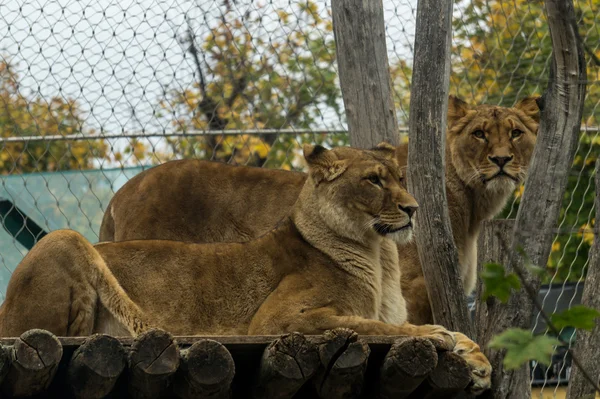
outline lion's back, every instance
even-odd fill
[[[306,178],[303,173],[244,166],[232,166],[224,163],[199,160],[181,160],[168,162],[140,173],[123,186],[114,196],[106,210],[100,232],[100,241],[118,241],[136,239],[158,239],[200,242],[246,241],[258,237],[273,228],[287,213],[295,201]]]

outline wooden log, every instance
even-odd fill
[[[146,332],[135,339],[133,343],[128,357],[129,373],[129,381],[128,390],[131,397],[135,399],[151,399],[164,397],[167,393],[173,378],[180,364],[180,359],[179,350],[176,342],[170,333],[160,330],[154,329]]]
[[[396,145],[399,144],[399,132],[397,122],[387,55],[382,0],[332,0],[332,16],[340,84],[348,125],[350,145],[360,148],[371,148],[383,141]]]
[[[201,399],[206,398],[214,399],[229,398],[231,394],[231,385],[235,372],[235,367],[233,359],[230,353],[223,345],[216,341],[209,339],[205,339],[196,342],[188,349],[181,350],[181,363],[174,384],[175,393],[181,398],[186,399]]]
[[[51,333],[45,330],[33,329],[25,332],[15,341],[13,347],[9,350],[11,364],[2,386],[2,393],[8,397],[26,397],[43,393],[50,385],[54,377],[63,353],[63,349],[57,338]]]
[[[67,374],[67,384],[74,398],[89,399],[99,399],[104,397],[110,393],[114,387],[117,380],[125,368],[126,361],[125,350],[121,344],[117,339],[107,335],[101,334],[97,334],[87,338],[85,342],[78,348],[74,352],[68,365]]]
[[[282,336],[271,343],[264,351],[260,365],[257,383],[254,390],[254,398],[260,398],[279,399],[292,398],[297,391],[316,373],[320,364],[316,346],[299,333],[293,333]]]
[[[596,220],[594,228],[594,242],[589,255],[589,260],[582,299],[582,304],[600,311],[600,158],[596,160],[595,176],[596,196],[595,200]],[[600,363],[598,359],[600,352],[600,322],[598,321],[591,332],[584,330],[578,330],[575,345],[574,354],[583,368],[594,380],[597,385],[600,381]],[[572,399],[589,397],[594,398],[595,388],[584,376],[579,366],[573,364],[568,387],[567,398]]]
[[[448,88],[449,82],[452,9],[454,0],[419,0],[417,9],[414,62],[411,90],[409,125],[408,187],[419,203],[420,209],[415,216],[415,224],[419,226],[415,231],[415,238],[435,323],[442,325],[453,331],[460,331],[472,337],[472,330],[458,264],[458,254],[453,238],[447,203],[445,179],[446,127],[448,104]]]
[[[438,356],[434,345],[428,340],[424,338],[412,337],[404,337],[399,339],[393,344],[385,357],[380,371],[379,394],[382,399],[392,398],[399,399],[405,398],[417,388],[437,366]]]
[[[364,385],[364,377],[370,352],[368,345],[362,340],[358,338],[358,334],[348,328],[338,328],[333,330],[329,330],[315,340],[318,350],[321,365],[313,381],[316,392],[322,399],[351,398],[356,398],[360,396]]]
[[[409,396],[409,398],[416,399],[445,399],[451,397],[464,391],[471,381],[470,372],[469,368],[465,360],[453,352],[442,352],[438,354],[438,364],[422,385]]]
[[[4,347],[5,346],[0,346],[0,383],[1,385],[9,371],[11,362],[10,357],[10,348]]]

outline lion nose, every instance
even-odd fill
[[[513,156],[494,156],[492,157],[488,157],[491,162],[499,166],[499,167],[503,167],[505,165],[513,159]]]
[[[404,206],[399,204],[398,206],[400,210],[404,211],[409,217],[410,218],[415,213],[418,208],[418,206]]]

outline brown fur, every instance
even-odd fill
[[[299,193],[306,176],[302,173],[247,167],[237,167],[206,161],[186,160],[169,162],[138,175],[115,194],[105,214],[100,233],[101,241],[155,238],[199,242],[245,241],[265,233],[288,213]],[[526,98],[513,108],[484,105],[472,107],[461,100],[451,96],[449,100],[446,157],[446,189],[454,238],[458,249],[462,278],[467,294],[472,293],[476,280],[476,244],[481,222],[492,218],[502,209],[517,183],[504,175],[487,181],[500,170],[488,157],[515,157],[503,167],[518,183],[523,181],[535,144],[539,118],[539,110],[535,98]],[[417,324],[432,323],[431,312],[415,243],[400,247],[403,292],[407,300],[409,320]],[[396,155],[399,166],[407,165],[408,145],[397,146]],[[517,128],[524,133],[519,138],[511,139],[511,132]],[[485,138],[478,138],[471,134],[477,130],[483,130]]]
[[[140,174],[126,184],[113,198],[105,214],[100,233],[100,240],[107,241],[159,238],[198,242],[245,241],[261,235],[286,216],[298,196],[306,174],[248,167],[235,167],[219,163],[194,160],[185,160],[167,163]],[[504,167],[513,177],[522,182],[531,157],[539,123],[539,110],[535,98],[526,98],[513,108],[482,105],[473,107],[454,97],[450,97],[448,115],[446,188],[453,234],[459,252],[462,280],[468,294],[473,291],[476,278],[476,244],[481,222],[493,218],[504,206],[516,184],[506,177],[497,177],[490,181],[485,181],[500,169],[487,157],[502,156],[514,156]],[[415,244],[399,245],[402,276],[402,291],[407,301],[408,320],[416,324],[431,323],[432,319],[429,302]],[[474,342],[463,336],[456,339],[466,348],[461,354],[471,365],[474,389],[485,389],[489,384],[489,364]],[[407,165],[408,145],[397,146],[396,156],[401,167]],[[524,133],[520,138],[511,139],[510,134],[516,127]],[[486,138],[480,139],[471,134],[480,128]]]
[[[152,326],[161,327],[175,334],[277,334],[294,331],[317,333],[340,326],[351,328],[361,334],[388,335],[411,335],[428,337],[444,348],[453,349],[455,342],[452,334],[439,325],[416,326],[406,323],[405,305],[401,292],[397,253],[390,241],[407,242],[412,234],[411,215],[418,204],[404,188],[400,169],[394,158],[394,148],[384,145],[376,151],[362,151],[345,147],[329,151],[321,147],[306,146],[305,156],[309,165],[309,176],[291,213],[277,228],[257,239],[242,243],[201,244],[154,240],[139,240],[92,245],[76,232],[65,230],[53,232],[41,240],[26,256],[16,269],[9,283],[6,298],[0,309],[0,336],[16,336],[31,328],[43,328],[59,335],[88,335],[95,332],[137,334]]]

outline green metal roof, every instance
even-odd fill
[[[93,243],[98,242],[98,234],[104,210],[115,192],[131,178],[148,167],[127,168],[35,173],[16,175],[0,176],[0,301],[4,300],[4,294],[12,272],[33,244],[49,231],[66,228],[78,231]]]

